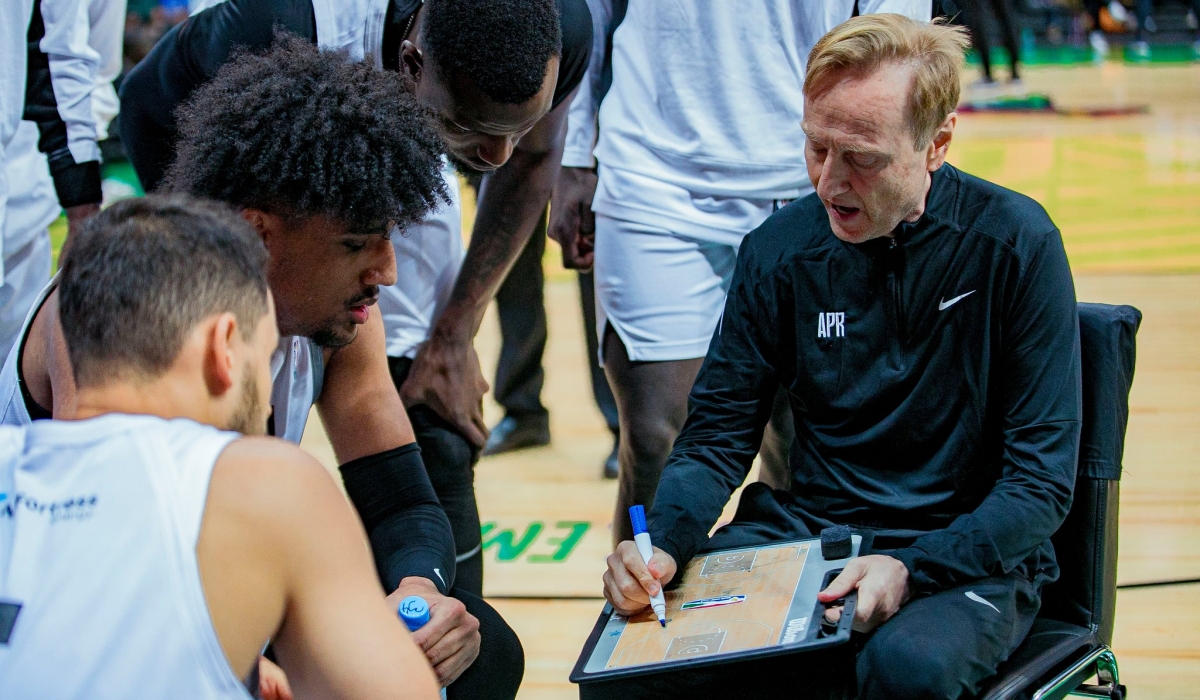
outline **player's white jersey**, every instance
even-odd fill
[[[244,700],[250,696],[226,661],[208,611],[195,552],[212,471],[218,456],[237,435],[181,419],[110,414],[83,421],[39,421],[26,427],[0,427],[0,697],[51,700],[146,697]]]
[[[771,201],[793,199],[812,191],[804,162],[803,85],[808,55],[819,38],[852,15],[855,0],[741,0],[737,2],[629,0],[624,17],[611,38],[611,87],[602,102],[596,73],[604,68],[604,44],[596,44],[582,101],[573,104],[568,122],[566,165],[589,165],[586,149],[599,123],[595,157],[601,165],[593,210],[613,218],[654,226],[699,239],[732,245],[770,213]],[[930,0],[860,0],[860,12],[895,12],[928,21]],[[588,0],[595,17],[612,17],[611,0]]]
[[[271,434],[296,444],[300,443],[310,411],[322,389],[324,370],[322,351],[307,338],[298,336],[284,336],[271,357],[272,386],[271,403],[273,412],[271,418]],[[30,325],[49,294],[56,288],[58,281],[57,274],[42,290],[23,324],[16,343],[0,369],[0,425],[26,426],[33,421],[19,381],[19,364]]]
[[[461,234],[461,203],[458,179],[449,161],[444,161],[442,173],[451,201],[438,207],[419,222],[402,231],[393,230],[391,234],[397,265],[397,284],[380,289],[379,307],[386,333],[387,354],[392,357],[415,357],[419,348],[428,338],[434,322],[448,300],[463,261],[463,246]]]
[[[270,434],[296,444],[300,443],[310,411],[321,391],[324,371],[322,350],[305,337],[297,336],[280,337],[280,342],[271,358],[272,380]]]
[[[57,273],[37,296],[20,329],[16,341],[9,352],[0,371],[0,425],[24,426],[29,425],[32,421],[19,381],[19,363],[25,341],[34,318],[46,299],[57,287],[58,279]],[[43,407],[49,409],[53,407]]]

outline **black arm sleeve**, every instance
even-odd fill
[[[40,44],[45,34],[45,25],[41,12],[40,0],[35,5],[27,36],[27,79],[23,119],[37,123],[39,130],[39,150],[46,155],[60,205],[65,208],[84,204],[99,203],[102,199],[100,162],[96,161],[76,162],[68,146],[68,130],[58,108],[48,56],[41,51]]]
[[[756,257],[754,232],[741,248],[723,314],[689,398],[689,416],[665,465],[650,515],[649,529],[655,544],[671,555],[682,568],[705,541],[734,490],[745,480],[760,446],[778,385],[776,350],[781,344],[774,334],[780,326],[777,300],[763,296],[759,288],[764,284]]]
[[[347,493],[358,512],[368,533],[380,580],[388,592],[393,591],[404,577],[420,576],[431,580],[441,593],[447,594],[453,583],[455,568],[455,545],[449,521],[438,500],[427,475],[417,443],[404,446],[351,461],[340,467]]]

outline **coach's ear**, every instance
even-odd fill
[[[240,333],[235,315],[229,311],[211,317],[207,324],[203,364],[204,376],[209,394],[214,398],[219,399],[225,396],[235,384],[235,335]]]
[[[957,123],[957,112],[951,111],[934,134],[927,152],[927,172],[933,172],[940,168],[945,162]]]

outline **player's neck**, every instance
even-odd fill
[[[118,379],[87,387],[80,387],[77,392],[77,406],[72,418],[81,420],[111,413],[158,416],[165,419],[186,418],[197,422],[221,427],[221,420],[203,389],[202,382],[181,381],[169,369],[166,375],[150,379]]]

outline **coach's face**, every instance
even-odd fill
[[[357,327],[367,321],[371,308],[378,301],[379,287],[395,284],[397,272],[393,248],[386,227],[376,232],[351,232],[341,223],[323,216],[289,219],[249,208],[242,212],[258,229],[270,254],[268,280],[273,294],[280,335],[304,335],[323,347],[342,347],[353,341],[357,334]]]
[[[549,61],[541,89],[534,97],[520,104],[508,104],[497,102],[485,95],[468,79],[461,75],[444,75],[423,58],[422,52],[410,42],[405,42],[401,54],[402,69],[414,84],[414,94],[417,99],[436,113],[440,131],[448,152],[457,163],[478,171],[490,171],[503,166],[510,158],[518,141],[534,127],[551,108],[559,70],[559,57],[553,57]]]
[[[956,121],[956,113],[951,113],[928,146],[917,145],[909,122],[909,102],[914,78],[911,65],[888,63],[868,74],[848,71],[829,80],[813,94],[806,95],[803,128],[807,136],[806,161],[809,175],[826,210],[834,233],[841,240],[855,244],[891,234],[901,221],[915,221],[923,214],[931,173],[943,165]]]

